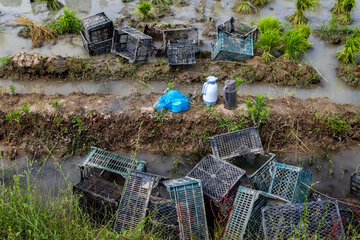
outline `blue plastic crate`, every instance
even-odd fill
[[[123,190],[121,199],[117,213],[114,229],[119,233],[123,230],[134,230],[138,227],[141,222],[145,220],[146,212],[148,208],[149,201],[152,190],[157,186],[162,177],[157,175],[141,172],[136,171],[132,171],[127,179]]]
[[[261,225],[261,209],[273,200],[282,203],[287,202],[283,200],[274,195],[265,193],[261,191],[256,190],[247,188],[240,186],[237,193],[229,220],[226,227],[227,231],[225,237],[226,240],[251,239],[263,239],[263,233]]]
[[[183,178],[166,181],[164,183],[168,190],[170,194],[170,198],[175,202],[177,211],[179,225],[180,235],[181,239],[205,239],[205,240],[209,239],[208,230],[205,211],[205,207],[204,202],[203,193],[200,181],[189,177],[185,177]]]
[[[230,18],[230,19],[217,26],[217,33],[223,33],[229,36],[235,37],[238,38],[247,39],[252,38],[255,43],[257,39],[257,26],[251,26],[247,24],[243,23],[237,19],[233,17]]]
[[[118,174],[126,178],[130,171],[135,170],[140,171],[144,171],[147,162],[133,158],[125,157],[116,153],[103,150],[95,147],[91,147],[90,151],[86,157],[84,161],[80,166],[81,174],[83,179],[89,173],[86,173],[92,169],[90,168],[95,168],[99,169],[104,170]]]
[[[333,235],[333,239],[346,239],[343,226],[338,207],[337,201],[328,201],[317,201],[313,202],[278,206],[269,206],[262,209],[262,217],[265,239],[269,240],[276,239],[280,240],[284,239],[331,239],[331,235]]]
[[[310,185],[312,180],[312,174],[305,169],[299,167],[293,166],[288,165],[275,162],[271,162],[270,164],[261,169],[251,176],[250,180],[254,181],[258,188],[262,191],[276,195],[285,199],[292,203],[302,203],[306,200],[306,196]]]
[[[215,42],[211,44],[211,56],[212,60],[240,61],[244,61],[249,59],[253,57],[254,53],[253,38],[251,37],[245,39],[229,36],[221,32],[220,32]]]

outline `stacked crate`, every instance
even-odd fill
[[[110,52],[112,44],[113,31],[114,29],[113,22],[106,16],[104,12],[82,19],[81,22],[83,29],[80,33],[82,38],[83,44],[88,53],[92,56]]]

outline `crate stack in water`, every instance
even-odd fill
[[[106,13],[102,12],[101,13],[82,19],[81,22],[83,29],[80,33],[81,35],[84,47],[91,56],[110,52],[112,44],[113,32],[114,28],[113,23],[105,14]]]
[[[359,197],[360,197],[360,165],[352,175],[350,181],[350,192],[355,195]]]
[[[211,56],[212,60],[227,60],[244,61],[253,57],[254,55],[254,43],[256,42],[257,34],[257,26],[250,26],[241,22],[235,18],[231,17],[228,21],[226,21],[217,27],[217,37],[214,43],[211,43]]]

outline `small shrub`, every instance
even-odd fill
[[[259,94],[260,95],[256,95],[255,100],[255,101],[250,100],[252,99],[246,99],[245,102],[247,106],[248,110],[248,113],[252,120],[254,124],[258,125],[259,126],[264,122],[267,120],[270,115],[270,109],[265,106],[267,106],[267,102],[263,95]]]
[[[143,20],[147,19],[152,18],[151,10],[152,8],[152,3],[149,1],[144,0],[140,2],[137,7],[137,10]]]
[[[9,121],[16,121],[18,124],[20,121],[21,116],[19,111],[17,110],[15,110],[11,113],[9,113],[5,115],[6,119]]]
[[[48,27],[52,29],[59,35],[67,33],[77,33],[82,30],[81,22],[79,18],[76,16],[76,12],[66,8],[64,10],[64,14],[59,17],[54,21],[47,24]]]
[[[342,51],[338,52],[337,56],[338,60],[346,64],[353,63],[357,62],[356,61],[356,55],[360,53],[360,37],[358,36],[352,35],[347,39],[343,49]]]

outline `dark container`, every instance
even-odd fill
[[[223,89],[223,96],[224,100],[225,108],[230,110],[235,109],[237,104],[236,101],[237,91],[236,87],[235,80],[226,80],[225,83],[225,85]]]

